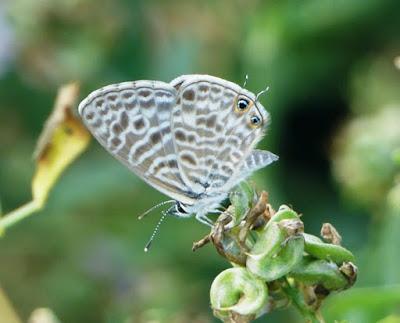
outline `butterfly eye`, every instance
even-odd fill
[[[185,214],[187,213],[185,209],[182,207],[181,203],[177,203],[176,206],[176,210],[181,214]]]
[[[250,123],[252,127],[258,127],[261,123],[261,118],[259,116],[255,115],[254,115],[250,117]]]

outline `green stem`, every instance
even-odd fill
[[[297,289],[292,287],[288,281],[284,278],[284,282],[282,285],[282,289],[288,298],[301,314],[307,323],[325,323],[325,322],[319,311],[314,311],[308,307],[301,292]]]
[[[33,200],[9,213],[0,219],[0,237],[4,232],[4,231],[18,222],[35,212],[39,210],[42,206],[41,204],[34,200]]]

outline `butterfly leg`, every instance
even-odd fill
[[[210,227],[213,227],[214,225],[213,221],[208,218],[206,214],[201,213],[197,213],[199,214],[195,214],[197,215],[195,216],[198,221]]]

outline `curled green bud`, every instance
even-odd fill
[[[246,268],[237,267],[225,270],[218,275],[213,282],[211,287],[210,294],[211,305],[217,315],[221,318],[226,317],[233,313],[245,316],[252,315],[256,318],[259,313],[262,313],[267,302],[268,294],[267,284],[249,272]]]
[[[234,225],[239,224],[244,218],[249,210],[253,205],[256,195],[253,189],[250,184],[246,182],[242,182],[230,195],[229,199],[230,199],[231,204],[234,208],[233,217],[234,215]]]
[[[324,242],[316,236],[304,233],[303,235],[305,239],[305,251],[309,254],[316,258],[336,262],[334,263],[340,264],[344,262],[354,261],[354,257],[352,253],[348,250],[341,246]]]
[[[343,275],[339,268],[335,263],[322,260],[316,260],[309,256],[303,258],[301,262],[291,271],[290,276],[297,280],[302,282],[307,285],[319,285],[330,291],[339,290],[349,287],[349,282],[347,278]]]
[[[260,232],[257,240],[250,252],[248,257],[256,260],[263,258],[270,255],[271,256],[277,253],[286,237],[284,229],[283,231],[276,222],[270,222],[268,226],[267,226]]]
[[[301,260],[304,250],[304,239],[299,233],[303,233],[303,223],[298,219],[283,219],[279,222],[274,221],[270,221],[265,228],[261,231],[257,241],[248,255],[246,263],[247,268],[254,274],[262,278],[267,282],[275,280],[289,273],[294,266]]]
[[[260,255],[254,256],[250,254],[247,259],[246,265],[249,270],[256,275],[262,278],[267,282],[275,280],[289,273],[298,263],[302,258],[304,250],[304,240],[302,236],[293,236],[286,239],[276,253],[267,254],[260,258]]]
[[[249,209],[249,201],[246,195],[241,192],[240,192],[235,191],[230,194],[230,197],[231,207],[233,207],[233,212],[231,212],[231,215],[233,215],[233,222],[234,222],[233,226],[237,225],[242,221]]]
[[[286,205],[281,205],[278,210],[270,220],[270,222],[268,223],[274,222],[278,222],[285,219],[299,219],[299,217],[297,213]]]

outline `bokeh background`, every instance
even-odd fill
[[[260,99],[272,115],[272,125],[260,146],[280,155],[280,161],[252,176],[258,188],[268,190],[273,205],[288,204],[302,214],[308,232],[318,234],[323,221],[332,223],[342,235],[344,245],[355,253],[359,270],[359,279],[354,288],[329,299],[322,310],[328,321],[347,319],[351,322],[400,321],[400,187],[398,175],[400,168],[400,2],[396,0],[214,1],[112,0],[4,0],[0,2],[0,197],[4,214],[30,200],[30,181],[35,167],[31,157],[36,140],[51,109],[58,87],[67,81],[78,80],[82,86],[82,98],[94,89],[107,84],[129,80],[150,79],[169,81],[180,74],[203,73],[218,76],[241,84],[249,74],[248,89],[257,92],[269,85],[271,90]],[[139,223],[137,215],[166,198],[128,171],[93,141],[89,149],[65,173],[52,193],[45,210],[17,224],[0,239],[0,285],[21,318],[26,321],[35,308],[50,307],[62,322],[214,322],[209,306],[209,288],[214,277],[229,266],[210,245],[192,254],[191,243],[207,233],[207,228],[193,220],[168,219],[163,225],[150,253],[144,253],[143,248],[159,218],[157,212]],[[272,322],[302,322],[295,310],[288,309],[271,314],[258,320]],[[0,308],[0,322],[7,322],[4,309]]]

